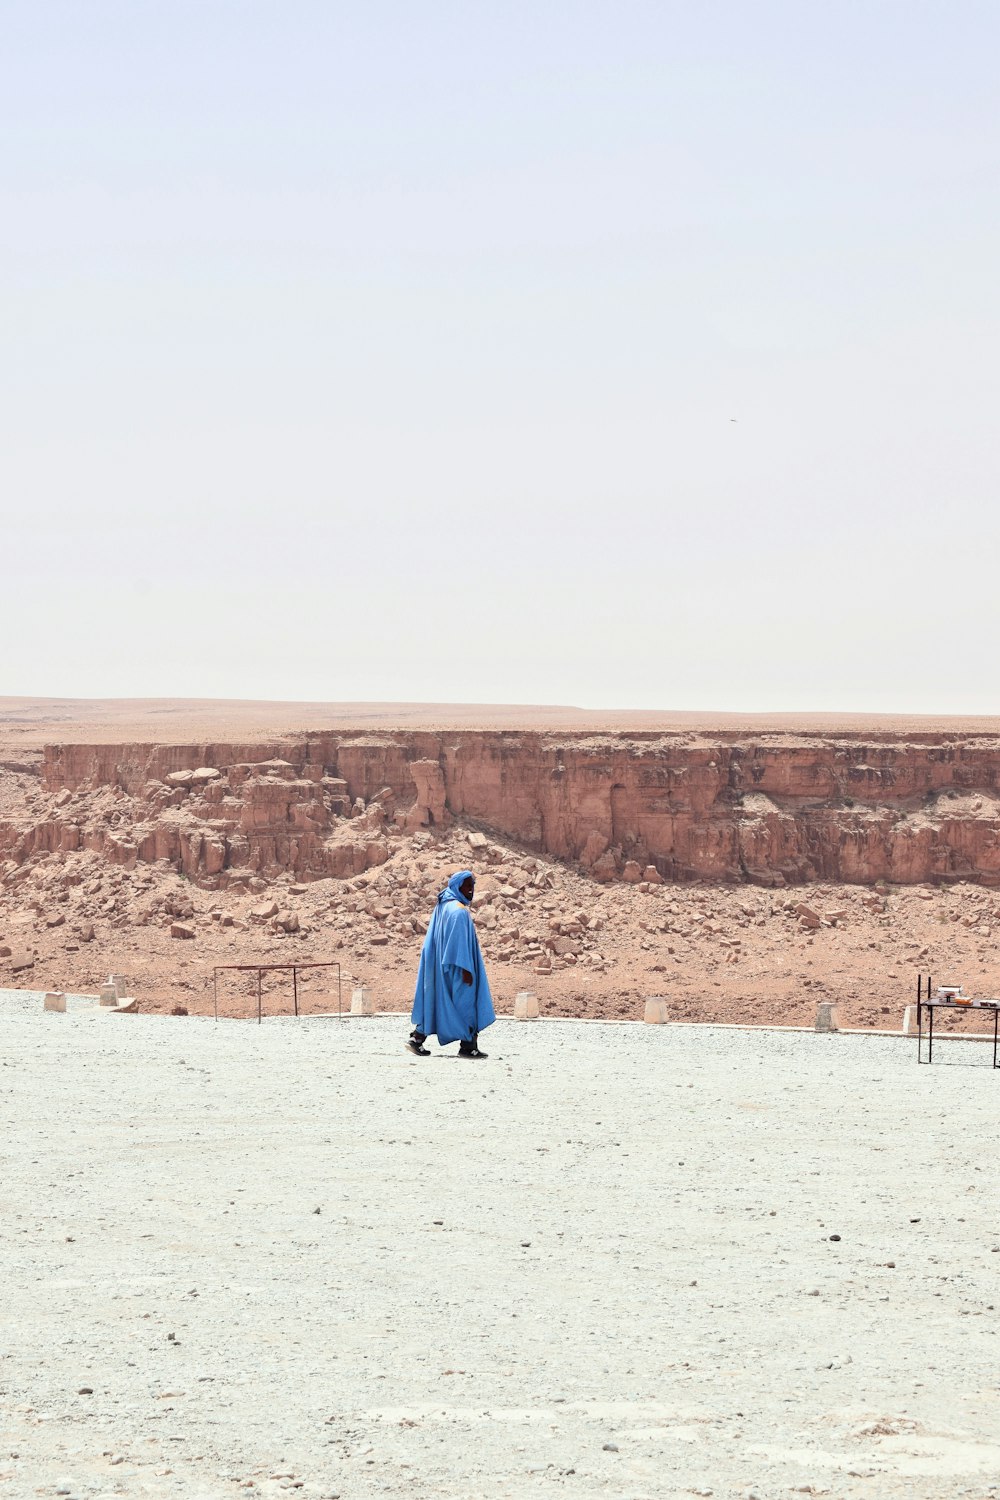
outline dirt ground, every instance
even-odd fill
[[[897,1028],[921,971],[981,995],[997,993],[1000,983],[993,935],[1000,922],[1000,894],[969,886],[886,889],[823,886],[783,892],[728,886],[598,886],[581,875],[521,851],[507,849],[500,864],[480,861],[459,828],[439,840],[405,841],[386,865],[352,881],[277,882],[257,891],[206,892],[171,871],[147,866],[124,872],[87,853],[52,857],[0,898],[0,930],[11,956],[0,959],[0,984],[93,993],[110,972],[124,974],[144,1010],[212,1013],[215,965],[334,962],[340,965],[340,1003],[348,1007],[353,986],[369,985],[379,1010],[409,1008],[422,937],[437,892],[453,870],[472,866],[480,877],[475,918],[499,1012],[509,1012],[520,989],[534,990],[545,1015],[638,1019],[647,995],[664,995],[676,1019],[810,1024],[820,999],[838,1002],[843,1025]],[[300,1005],[305,1014],[338,1009],[336,970],[314,970],[299,976]],[[240,1015],[256,1009],[256,977],[223,971],[217,978],[221,1014]],[[270,974],[262,986],[265,1015],[292,1011],[291,974]],[[823,925],[803,926],[802,906]],[[277,926],[292,917],[297,931]],[[191,938],[172,937],[179,925]]]
[[[910,1039],[695,1027],[499,1021],[486,1035],[488,1062],[463,1063],[450,1051],[419,1060],[402,1049],[403,1020],[223,1022],[80,1011],[43,1015],[38,999],[0,995],[0,1277],[0,1498],[61,1495],[66,1500],[221,1500],[222,1496],[528,1500],[556,1495],[641,1500],[779,1500],[804,1494],[842,1500],[978,1500],[998,1492],[997,1214],[983,1142],[994,1132],[998,1081],[986,1046],[949,1040],[922,1069]]]

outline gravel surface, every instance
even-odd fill
[[[528,1497],[786,1496],[947,1497],[1000,1493],[1000,1221],[992,1156],[1000,1092],[987,1045],[942,1040],[934,1068],[918,1068],[911,1040],[630,1024],[501,1021],[484,1036],[488,1063],[407,1054],[402,1019],[244,1023],[103,1014],[77,999],[67,1014],[43,1014],[39,997],[0,995],[0,1495],[212,1497],[234,1495]]]

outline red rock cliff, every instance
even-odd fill
[[[825,879],[864,883],[965,879],[1000,885],[1000,742],[987,736],[914,735],[904,740],[792,735],[731,736],[633,734],[567,738],[528,732],[315,733],[268,744],[49,746],[43,755],[42,782],[50,793],[113,787],[148,804],[141,831],[115,833],[130,859],[175,858],[192,874],[222,875],[227,868],[290,869],[301,875],[350,874],[386,857],[386,837],[455,817],[481,824],[554,856],[583,863],[598,879],[635,878],[650,864],[668,879],[746,880],[767,884]],[[54,809],[14,853],[22,859],[35,848],[90,846],[79,819]],[[218,779],[191,784],[166,779],[201,767],[220,771]]]

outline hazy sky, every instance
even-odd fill
[[[383,3],[379,0],[0,0],[0,495],[4,632],[0,694],[537,702],[616,707],[996,712],[1000,510],[1000,129],[996,87],[1000,13],[996,0],[660,0]]]

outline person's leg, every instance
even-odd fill
[[[470,1040],[460,1042],[459,1055],[465,1057],[480,1060],[485,1060],[488,1055],[478,1049],[478,1033],[473,1033]]]
[[[429,1050],[423,1045],[426,1040],[426,1036],[415,1028],[411,1033],[409,1038],[406,1044],[409,1049],[417,1055],[422,1056],[430,1055]]]

